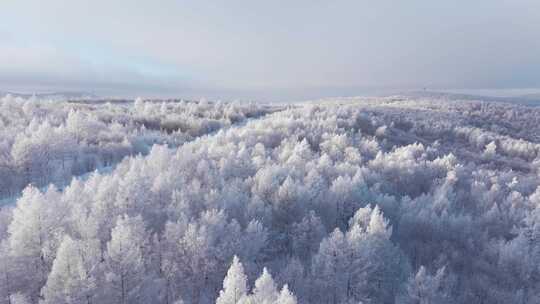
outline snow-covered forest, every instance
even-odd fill
[[[540,108],[500,103],[400,97],[336,99],[277,106],[256,104],[200,101],[148,101],[96,103],[49,101],[8,97],[0,99],[0,195],[8,199],[0,208],[0,304],[46,303],[273,304],[320,304],[540,303]]]
[[[155,143],[172,147],[177,147],[198,137],[266,113],[269,109],[251,104],[227,103],[219,102],[213,105],[205,101],[197,102],[182,101],[176,102],[144,102],[138,99],[133,103],[76,103],[58,102],[54,100],[40,101],[35,98],[26,99],[7,96],[0,99],[0,199],[14,195],[27,185],[44,186],[50,183],[61,185],[70,181],[72,176],[82,175],[95,170],[109,169],[128,155],[147,154]]]

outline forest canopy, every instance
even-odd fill
[[[201,101],[143,101],[91,104],[30,100],[10,97],[0,98],[0,195],[17,200],[0,208],[0,303],[257,303],[280,304],[309,303],[540,303],[540,108],[478,101],[452,101],[429,98],[350,98],[301,103],[283,106]]]

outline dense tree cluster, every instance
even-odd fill
[[[540,148],[539,109],[493,103],[387,98],[383,99],[356,99],[300,104],[176,146],[154,145],[147,155],[128,156],[109,173],[93,173],[86,180],[76,179],[62,191],[52,186],[43,191],[28,185],[15,206],[0,211],[0,303],[259,303],[280,304],[311,303],[540,303]],[[141,118],[151,120],[162,105],[137,102],[120,111],[144,113]],[[164,114],[177,105],[165,105]]]
[[[28,184],[42,186],[52,182],[59,185],[69,181],[71,177],[114,165],[128,155],[147,154],[153,144],[167,144],[174,147],[200,136],[245,120],[250,117],[258,117],[269,110],[254,104],[196,102],[148,102],[138,99],[133,103],[122,103],[90,104],[70,102],[28,100],[7,96],[0,99],[0,199],[17,193]]]

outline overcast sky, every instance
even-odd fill
[[[424,88],[489,89],[540,88],[540,0],[452,0],[306,1],[252,1],[108,0],[0,0],[0,90],[39,91],[68,90],[84,90],[103,95],[128,96],[222,96],[226,98],[288,99],[369,94],[376,91]]]

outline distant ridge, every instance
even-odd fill
[[[73,100],[92,99],[96,99],[100,97],[90,92],[82,92],[70,91],[60,92],[38,93],[22,93],[6,91],[0,91],[0,98],[7,95],[11,95],[15,97],[27,98],[34,97],[39,99],[58,100]]]
[[[540,94],[529,94],[525,95],[504,97],[496,96],[490,96],[469,94],[453,93],[449,92],[429,91],[411,91],[409,92],[404,92],[397,94],[400,96],[416,98],[432,98],[452,100],[476,100],[487,101],[502,102],[525,105],[530,106],[540,106]]]

